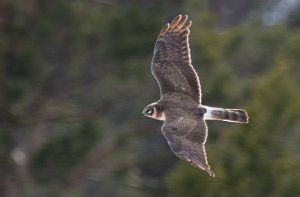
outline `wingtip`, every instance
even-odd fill
[[[192,24],[191,20],[188,20],[188,15],[183,15],[183,17],[180,13],[179,15],[175,17],[172,21],[170,25],[170,29],[173,29],[177,27],[179,29],[188,29],[191,25]]]
[[[206,171],[210,177],[215,177],[215,175],[210,169],[207,168],[203,170]]]
[[[209,176],[214,177],[215,177],[215,175],[212,171],[209,175]]]
[[[180,14],[174,18],[171,23],[167,23],[162,29],[160,32],[159,37],[160,37],[164,36],[167,32],[172,31],[174,31],[179,32],[184,34],[184,36],[188,36],[189,34],[189,27],[190,27],[192,23],[191,20],[188,20],[188,15],[181,16],[183,15]]]
[[[181,17],[181,18],[176,27],[178,30],[181,29],[186,22],[188,18],[186,14],[185,16]]]
[[[213,171],[211,170],[209,165],[207,163],[207,166],[205,166],[202,164],[198,165],[200,164],[196,164],[192,162],[191,163],[191,164],[200,169],[204,171],[211,177],[215,177],[215,175]]]
[[[193,21],[189,20],[185,23],[184,28],[185,29],[187,29],[191,27],[192,23],[192,22]]]
[[[170,25],[168,22],[162,29],[160,32],[159,36],[164,36],[165,34],[168,30],[170,26]]]
[[[188,15],[184,14],[186,15],[178,14],[175,18],[180,16],[181,17],[183,18],[184,17],[188,18]]]
[[[174,18],[170,25],[170,28],[173,29],[177,26],[180,21],[182,17],[182,15],[178,15],[178,16]]]

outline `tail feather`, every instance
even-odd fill
[[[241,109],[227,109],[212,107],[204,106],[207,110],[207,111],[204,115],[204,119],[207,120],[217,120],[230,122],[241,123],[248,123],[248,116],[246,111]]]

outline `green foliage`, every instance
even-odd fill
[[[167,181],[172,195],[180,197],[181,196],[189,196],[194,197],[199,196],[207,196],[215,191],[216,185],[217,187],[215,179],[207,179],[207,174],[201,172],[197,169],[181,161],[177,167],[173,170],[167,178]]]
[[[236,144],[233,144],[233,150],[236,150],[241,159],[237,156],[235,160],[231,160],[231,170],[235,169],[239,172],[243,172],[245,182],[241,183],[232,180],[230,175],[227,179],[231,179],[230,182],[234,181],[236,185],[241,185],[236,192],[247,193],[254,195],[262,196],[271,194],[280,196],[277,190],[289,191],[281,183],[281,174],[283,174],[295,171],[294,167],[288,168],[286,162],[294,164],[299,163],[299,158],[287,157],[286,153],[290,151],[286,145],[290,143],[290,135],[299,139],[300,136],[295,133],[294,129],[298,121],[300,106],[298,101],[299,95],[299,89],[296,85],[295,80],[291,78],[292,74],[287,65],[280,63],[277,67],[256,84],[256,88],[253,93],[253,98],[248,107],[251,119],[249,125],[233,136],[228,139],[233,139]],[[257,179],[265,180],[262,182],[257,182]],[[294,172],[296,176],[297,172]]]
[[[69,130],[65,135],[53,138],[46,143],[39,151],[34,157],[32,167],[36,179],[42,182],[57,181],[66,181],[64,179],[75,165],[83,159],[85,158],[89,151],[99,139],[99,131],[95,130],[95,128],[91,122],[86,122],[81,125],[81,127],[74,130]]]

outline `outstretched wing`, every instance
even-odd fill
[[[179,15],[170,24],[166,24],[161,31],[156,42],[154,50],[154,54],[151,67],[152,73],[156,79],[159,85],[160,89],[161,96],[169,92],[180,92],[188,94],[197,102],[201,103],[201,92],[199,79],[191,63],[190,51],[189,47],[188,38],[190,32],[189,27],[191,26],[191,22],[187,16],[183,16]]]
[[[215,176],[211,170],[207,160],[205,148],[205,144],[207,136],[207,127],[205,121],[200,119],[197,120],[181,117],[174,121],[165,121],[165,122],[162,128],[162,132],[164,135],[168,143],[175,155],[182,159],[187,161],[191,164],[198,168],[207,172],[211,176]]]

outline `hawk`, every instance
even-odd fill
[[[154,54],[152,59],[151,70],[160,88],[160,100],[145,107],[142,113],[145,116],[159,120],[164,121],[161,130],[173,152],[180,158],[187,161],[192,165],[207,172],[211,176],[215,176],[208,163],[205,148],[205,144],[207,137],[207,130],[206,120],[215,120],[239,123],[248,123],[248,116],[245,110],[239,109],[228,109],[206,106],[201,104],[201,90],[199,78],[191,63],[191,58],[189,46],[189,37],[191,22],[186,15],[184,16],[178,15],[171,23],[164,26],[158,36],[154,49]]]

